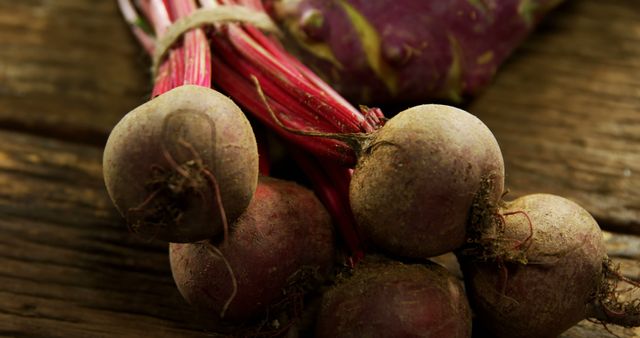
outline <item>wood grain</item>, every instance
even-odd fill
[[[549,192],[570,198],[581,204],[595,216],[604,228],[640,234],[640,8],[637,0],[614,0],[608,1],[582,0],[569,1],[546,19],[540,27],[499,72],[495,82],[471,105],[470,110],[481,118],[495,134],[502,148],[506,163],[507,183],[513,197],[536,192]]]
[[[8,132],[0,132],[0,241],[0,335],[65,337],[78,336],[104,337],[125,336],[135,337],[150,336],[201,336],[210,325],[204,316],[196,314],[179,295],[171,277],[166,243],[140,241],[129,234],[106,194],[102,181],[101,152],[99,148],[80,146],[44,138]]]
[[[129,110],[145,100],[150,90],[148,75],[144,72],[148,67],[148,61],[142,50],[137,46],[127,26],[119,15],[116,1],[42,0],[16,1],[0,0],[0,87],[0,126],[72,140],[102,144],[113,125]]]

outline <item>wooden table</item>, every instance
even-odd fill
[[[147,58],[134,41],[117,10],[115,1],[45,0],[18,1],[0,0],[0,336],[30,337],[34,336],[67,337],[215,336],[205,315],[194,312],[180,297],[171,279],[165,243],[141,241],[129,235],[106,195],[101,176],[102,147],[110,129],[126,111],[145,101],[149,91]],[[553,192],[579,201],[608,229],[640,235],[640,11],[636,0],[575,0],[561,6],[502,68],[493,84],[468,109],[484,120],[495,133],[504,153],[507,166],[507,183],[514,196],[536,191]],[[640,237],[607,233],[608,252],[620,262],[626,275],[640,279]],[[601,327],[584,322],[567,332],[563,337],[610,337]],[[612,329],[621,337],[640,337],[640,331]]]

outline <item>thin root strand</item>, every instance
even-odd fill
[[[209,241],[204,241],[203,243],[205,247],[210,253],[216,257],[220,258],[224,263],[229,273],[232,284],[232,291],[229,297],[223,306],[220,312],[220,318],[224,318],[225,314],[229,307],[231,303],[235,298],[237,294],[238,290],[238,286],[237,279],[233,270],[230,264],[221,251]]]

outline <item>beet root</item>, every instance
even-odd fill
[[[372,262],[365,259],[355,270],[354,275],[341,282],[331,290],[325,292],[316,328],[316,338],[341,337],[441,337],[462,338],[471,336],[471,315],[469,306],[462,287],[462,283],[445,269],[434,263],[406,265],[398,262]]]
[[[484,231],[483,237],[476,241],[477,246],[462,251],[460,257],[470,301],[480,322],[497,337],[555,337],[587,316],[588,305],[594,300],[603,284],[603,263],[607,257],[600,228],[590,214],[572,201],[554,195],[535,194],[518,198],[499,211],[500,216],[495,216],[493,224]]]
[[[334,260],[334,241],[331,219],[324,207],[310,190],[289,182],[261,177],[254,197],[246,211],[233,226],[229,237],[214,253],[206,243],[170,244],[170,258],[173,276],[180,292],[190,304],[219,315],[229,322],[238,322],[262,315],[277,302],[292,303],[299,302],[306,287],[321,279],[328,273]]]
[[[116,207],[126,219],[132,231],[144,237],[153,237],[172,242],[191,242],[216,236],[224,232],[223,212],[230,223],[236,219],[248,205],[257,185],[258,167],[257,145],[250,124],[238,106],[225,96],[209,88],[187,85],[171,90],[138,107],[126,115],[113,129],[106,144],[103,161],[105,183],[110,196]]]
[[[541,17],[562,1],[556,0],[533,0],[529,1],[509,0],[483,1],[451,0],[267,0],[275,3],[273,14],[289,34],[286,45],[337,90],[351,100],[359,103],[374,104],[393,102],[422,102],[443,99],[455,101],[474,94],[489,83],[499,66],[533,29]]]
[[[499,202],[504,186],[504,164],[498,143],[488,128],[476,117],[460,109],[442,105],[422,105],[405,110],[387,122],[381,129],[377,131],[363,148],[350,184],[350,201],[358,225],[367,239],[388,253],[407,257],[422,258],[431,257],[451,251],[463,245],[466,237],[466,227],[475,200],[482,194],[486,209]]]

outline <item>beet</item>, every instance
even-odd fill
[[[221,234],[224,230],[221,207],[230,223],[246,209],[256,188],[258,172],[258,158],[256,142],[250,124],[238,106],[225,96],[209,88],[190,85],[185,85],[169,91],[138,107],[129,113],[114,127],[105,146],[103,162],[105,183],[110,196],[118,210],[126,219],[133,231],[143,237],[152,237],[173,242],[187,242],[207,239]]]
[[[473,95],[489,83],[499,66],[533,29],[542,16],[556,6],[562,0],[535,0],[531,1],[509,0],[479,1],[453,0],[273,0],[273,15],[290,35],[286,45],[339,92],[356,103],[421,102],[437,99],[459,100],[463,97]]]
[[[481,194],[484,198],[486,206],[497,205],[503,192],[504,180],[504,166],[500,149],[492,133],[478,118],[460,109],[442,105],[422,105],[405,110],[390,120],[367,141],[359,158],[350,185],[350,199],[353,212],[364,236],[379,248],[394,255],[417,258],[431,257],[451,251],[463,245],[467,236],[466,228],[474,202]]]
[[[205,243],[181,244],[170,244],[170,259],[174,279],[181,293],[188,302],[217,316],[222,316],[226,321],[239,322],[261,316],[278,302],[298,303],[306,288],[325,277],[332,266],[335,249],[331,219],[326,210],[311,191],[296,184],[265,177],[261,177],[253,199],[247,209],[232,227],[229,239],[217,246],[220,254],[213,252]],[[233,274],[232,276],[225,262],[228,262]],[[233,286],[234,279],[237,284],[237,291]]]
[[[557,196],[545,194],[535,194],[521,197],[506,205],[483,234],[476,242],[478,246],[469,248],[460,255],[461,266],[464,274],[471,304],[480,322],[497,337],[534,337],[538,338],[555,337],[586,317],[589,304],[597,298],[603,284],[603,263],[607,258],[602,234],[598,225],[588,212],[572,201]]]
[[[404,264],[392,261],[378,261],[374,262],[365,260],[355,270],[353,276],[347,278],[324,294],[316,330],[316,338],[351,337],[437,337],[463,338],[471,336],[471,312],[461,282],[442,267],[434,263],[416,264]]]

